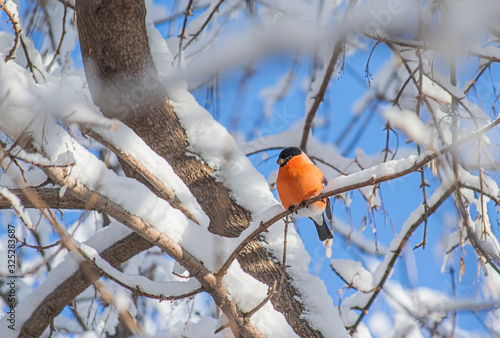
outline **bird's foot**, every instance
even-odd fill
[[[291,213],[295,213],[293,212],[298,213],[294,210],[297,208],[297,205],[292,205],[288,207],[288,211]]]

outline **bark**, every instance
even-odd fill
[[[80,42],[85,72],[94,103],[99,106],[104,116],[121,120],[137,133],[153,150],[169,162],[177,174],[187,185],[210,219],[210,231],[225,236],[238,236],[250,221],[250,213],[231,199],[228,189],[213,179],[213,169],[197,157],[186,155],[188,144],[185,133],[168,101],[164,88],[159,82],[150,52],[145,25],[145,6],[143,1],[129,0],[77,0],[75,5]],[[90,284],[80,273],[65,282],[67,292],[55,291],[36,311],[32,318],[26,322],[23,331],[36,335],[41,334],[59,312]],[[250,243],[237,259],[244,270],[268,285],[280,280],[282,268],[277,259],[257,240]],[[310,327],[309,323],[301,318],[303,307],[300,301],[300,296],[290,283],[290,279],[287,275],[281,295],[272,298],[273,306],[283,313],[297,334],[303,337],[314,337],[322,335]],[[136,233],[125,238],[126,245],[116,245],[106,251],[113,252],[113,264],[117,265],[152,245]],[[124,173],[148,185],[159,197],[163,195],[123,161]],[[104,253],[105,260],[111,258]]]
[[[57,188],[34,188],[33,191],[36,194],[43,200],[47,202],[52,208],[57,209],[77,209],[81,210],[85,209],[85,203],[69,195],[64,195],[62,198],[59,194],[61,189]],[[10,189],[10,191],[16,195],[20,200],[22,204],[25,208],[37,208],[23,191],[22,189]],[[0,195],[0,209],[9,209],[12,207],[9,201]]]

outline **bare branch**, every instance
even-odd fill
[[[54,53],[54,55],[47,67],[47,71],[50,71],[51,68],[58,55],[60,54],[60,50],[63,42],[64,37],[66,33],[66,19],[68,4],[64,2],[64,8],[62,22],[62,31],[60,39],[57,47]]]
[[[396,262],[411,236],[417,228],[430,214],[434,213],[447,198],[452,194],[456,187],[453,184],[448,187],[445,190],[441,195],[435,198],[435,202],[429,206],[426,212],[421,213],[419,217],[410,225],[404,233],[399,235],[395,240],[399,241],[397,248],[390,253],[388,263],[383,275],[380,279],[378,283],[374,286],[373,291],[362,310],[360,315],[352,327],[349,328],[352,335],[355,332],[357,327],[361,322],[380,292],[383,288],[385,283],[389,277]],[[398,238],[404,236],[400,239]]]
[[[219,1],[213,8],[207,17],[205,21],[201,26],[199,30],[193,34],[191,39],[187,42],[183,48],[184,51],[192,42],[196,40],[201,33],[206,27],[212,18],[213,16],[218,10],[220,6],[225,0],[219,0]],[[179,49],[179,56],[181,52]]]
[[[61,240],[58,240],[52,244],[44,246],[42,246],[32,245],[26,242],[26,239],[23,239],[22,241],[16,237],[15,236],[16,241],[20,244],[18,248],[24,247],[28,247],[34,249],[38,250],[36,251],[41,251],[49,249],[57,246],[61,244]]]
[[[425,42],[420,42],[416,41],[397,38],[392,39],[388,37],[376,36],[371,35],[364,31],[360,31],[360,33],[371,39],[388,44],[393,45],[415,49],[419,49],[440,52],[447,52],[446,46],[442,45],[429,45]],[[500,58],[494,56],[483,54],[481,49],[480,52],[470,49],[465,50],[459,50],[460,53],[470,57],[475,57],[496,63],[500,62]]]
[[[306,150],[307,142],[314,117],[319,107],[324,98],[325,93],[338,60],[342,51],[343,51],[347,32],[346,28],[347,22],[350,18],[351,12],[357,3],[357,0],[350,0],[348,7],[343,17],[341,26],[339,27],[340,32],[331,57],[319,89],[314,98],[314,101],[306,116],[302,138],[300,144],[300,149]]]
[[[188,18],[188,17],[193,15],[192,14],[191,7],[193,3],[193,0],[189,0],[185,13],[184,20],[181,32],[179,36],[178,58],[178,67],[182,67],[182,58],[183,46],[183,42],[185,38],[185,32],[187,24]]]
[[[169,15],[169,16],[166,17],[155,21],[154,23],[155,25],[159,25],[164,23],[172,21],[178,18],[178,17],[186,14],[186,13],[185,9],[184,11],[180,11]],[[193,11],[196,10],[208,7],[209,5],[209,3],[204,3],[196,6],[192,6],[191,10]],[[61,1],[63,0],[59,0]]]

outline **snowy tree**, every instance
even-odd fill
[[[497,0],[430,1],[180,0],[173,1],[93,0],[1,0],[0,63],[0,200],[2,227],[0,231],[0,294],[2,298],[2,337],[66,336],[251,337],[378,337],[500,335],[500,251],[497,206],[500,202],[498,168],[499,158],[497,64],[500,60],[500,4]],[[287,211],[276,198],[277,154],[287,146],[299,146],[324,173],[328,184],[318,195]],[[323,198],[332,198],[334,239],[320,243],[309,220],[294,217],[297,211]]]

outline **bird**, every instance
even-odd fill
[[[288,147],[283,149],[278,158],[276,163],[280,165],[276,183],[278,194],[284,208],[292,211],[294,207],[301,204],[306,200],[315,196],[323,187],[325,180],[323,172],[318,168],[300,148],[296,147]],[[297,212],[298,216],[308,217],[314,222],[320,241],[333,238],[333,236],[326,223],[323,213],[326,210],[327,218],[331,220],[331,211],[329,199],[319,200]]]

